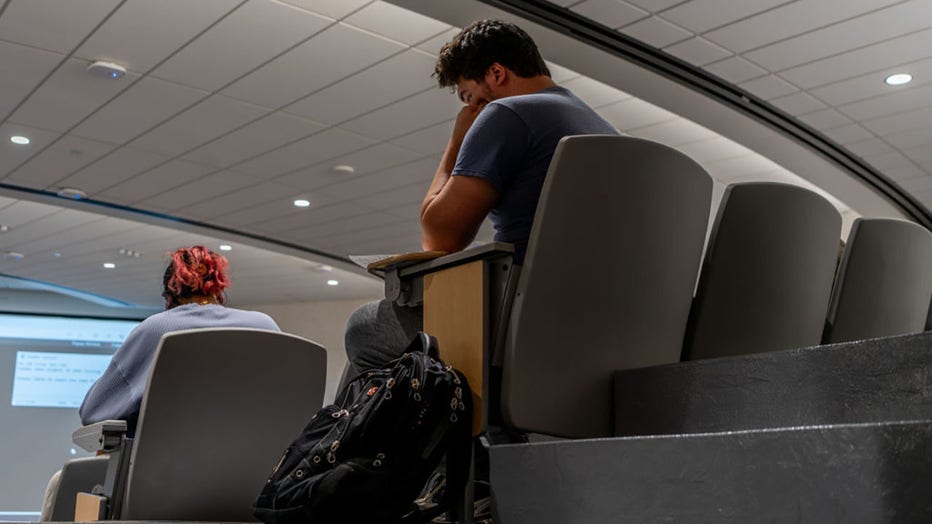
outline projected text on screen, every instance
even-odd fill
[[[111,355],[21,351],[17,351],[13,384],[12,406],[76,408],[80,406],[89,388],[105,371],[111,359]]]

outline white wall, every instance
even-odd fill
[[[324,400],[325,404],[332,403],[346,360],[344,345],[344,332],[347,319],[358,306],[381,297],[366,299],[280,304],[270,304],[243,306],[242,308],[260,311],[270,315],[283,331],[310,339],[327,348],[327,385]]]

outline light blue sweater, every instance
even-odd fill
[[[245,311],[213,304],[204,305],[186,304],[148,317],[131,332],[114,355],[106,371],[90,388],[79,410],[81,421],[85,425],[109,419],[127,420],[128,436],[134,436],[142,399],[155,351],[162,335],[169,332],[198,328],[219,327],[244,327],[280,331],[275,322],[266,314],[253,311]]]

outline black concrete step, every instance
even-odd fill
[[[494,446],[490,449],[491,481],[497,524],[544,523],[674,522],[875,523],[932,523],[932,421],[912,421],[699,434],[564,441]]]
[[[617,372],[615,376],[615,435],[644,435],[671,434],[899,420],[932,420],[932,331],[919,334],[885,338],[802,349],[696,361]]]

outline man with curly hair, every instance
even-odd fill
[[[556,85],[534,41],[524,31],[513,24],[497,20],[480,20],[470,24],[441,49],[433,74],[440,86],[453,88],[464,105],[457,115],[452,134],[421,208],[422,246],[425,250],[453,252],[466,248],[473,240],[484,219],[489,216],[496,232],[495,240],[514,244],[516,265],[523,262],[538,201],[551,159],[558,143],[564,136],[586,134],[618,134],[614,127],[567,89]],[[383,300],[364,305],[348,321],[345,343],[348,356],[356,372],[380,366],[397,357],[422,324],[421,309],[401,307]]]

